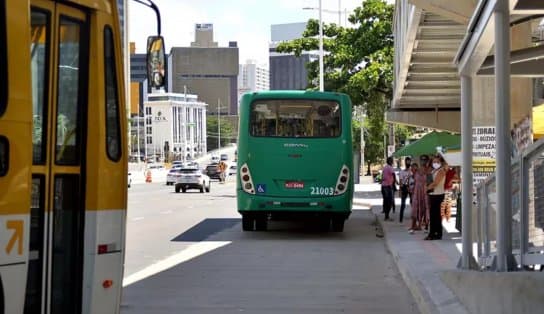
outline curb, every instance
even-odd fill
[[[377,222],[382,230],[385,240],[387,250],[391,254],[400,273],[407,287],[410,291],[415,301],[420,312],[424,314],[445,313],[449,313],[464,314],[468,313],[464,305],[458,300],[457,295],[455,301],[450,300],[445,304],[436,304],[430,294],[428,290],[417,276],[413,274],[408,265],[398,253],[394,249],[394,245],[388,235],[388,233],[384,227],[383,221],[379,219],[379,215],[374,213]],[[438,273],[437,277],[441,277]]]

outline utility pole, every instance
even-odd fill
[[[221,140],[220,121],[220,99],[218,98],[217,116],[218,134],[218,151],[221,147],[220,140]]]
[[[364,150],[365,146],[364,135],[364,110],[361,106],[360,111],[360,120],[361,128],[360,133],[361,131],[360,140],[361,158],[362,176],[364,176],[365,166]]]
[[[322,12],[322,2],[323,1],[319,0],[319,89],[321,92],[324,91],[324,64],[323,57],[324,59],[323,53],[324,55],[323,48],[323,33]]]

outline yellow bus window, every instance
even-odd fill
[[[121,154],[121,143],[120,131],[118,91],[116,72],[116,62],[114,48],[113,32],[110,26],[106,26],[104,29],[104,58],[105,62],[104,67],[105,80],[106,114],[106,150],[109,158],[114,161],[120,160]]]
[[[33,152],[33,164],[44,164],[46,153],[46,128],[47,117],[46,115],[48,91],[48,69],[46,69],[49,52],[49,37],[50,17],[48,12],[32,9],[31,16],[31,45],[30,43],[31,59],[33,118],[33,128],[32,132]]]
[[[6,109],[7,105],[8,90],[7,89],[8,82],[7,77],[7,55],[6,48],[7,50],[6,39],[6,23],[5,8],[6,2],[1,0],[0,5],[0,42],[4,44],[0,44],[0,116],[2,116]]]
[[[58,71],[58,90],[56,124],[56,163],[66,165],[79,165],[80,145],[80,115],[81,107],[85,93],[80,92],[80,87],[84,87],[82,80],[84,72],[82,68],[81,44],[82,30],[81,22],[61,16],[59,34],[60,38],[59,42]]]

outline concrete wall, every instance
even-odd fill
[[[184,93],[184,87],[187,86],[187,92],[198,95],[199,100],[209,104],[208,114],[216,114],[218,99],[220,99],[223,114],[237,114],[237,79],[239,67],[239,53],[238,48],[200,48],[176,47],[171,49],[172,69],[171,67],[172,86],[172,92],[180,93]]]
[[[532,272],[499,273],[493,272],[459,271],[454,270],[442,272],[442,278],[446,284],[454,292],[470,313],[477,314],[509,314],[513,313],[520,314],[540,314],[544,312],[544,273]]]

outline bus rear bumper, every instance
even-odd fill
[[[347,219],[351,213],[352,203],[352,198],[350,193],[338,196],[334,196],[322,198],[283,198],[253,195],[248,195],[247,193],[239,191],[238,196],[238,211],[240,214],[259,213],[269,213],[276,217],[288,217],[302,215],[328,216],[332,215],[337,216],[343,216]]]

